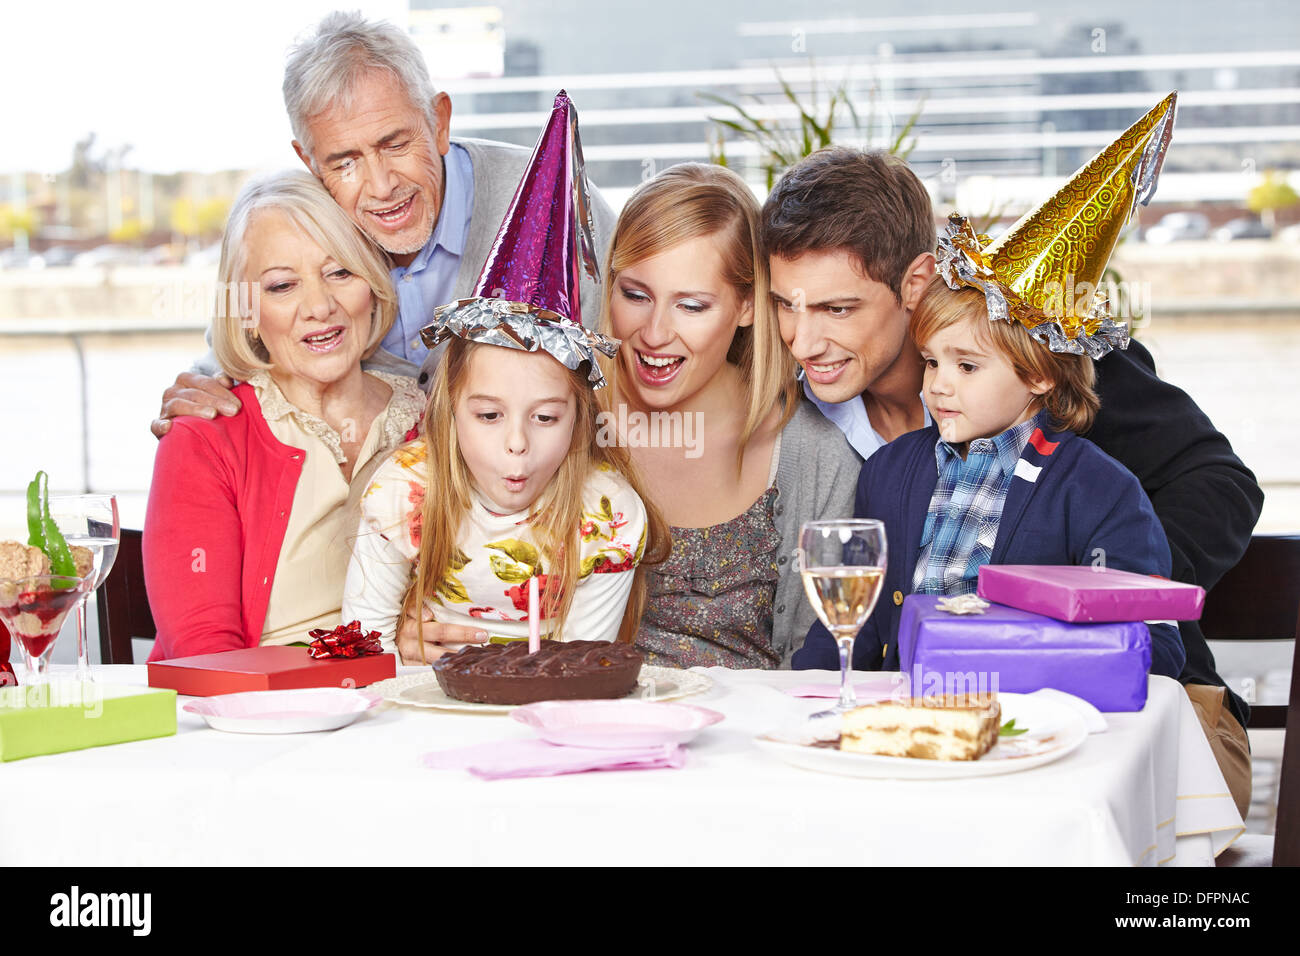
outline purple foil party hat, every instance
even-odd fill
[[[452,335],[474,341],[529,351],[545,350],[571,370],[588,361],[590,382],[596,389],[606,384],[594,356],[596,350],[612,357],[617,352],[618,341],[581,326],[579,263],[592,279],[599,280],[593,236],[592,216],[575,108],[563,90],[556,95],[552,112],[504,218],[472,296],[437,308],[433,322],[421,331],[422,340],[431,349]]]

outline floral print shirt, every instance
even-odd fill
[[[426,444],[421,438],[400,447],[376,472],[361,501],[361,518],[345,585],[343,620],[359,619],[366,630],[379,630],[385,647],[392,651],[404,596],[414,580],[420,544],[426,484]],[[493,635],[519,639],[528,637],[528,580],[537,575],[542,593],[564,584],[554,579],[533,538],[528,512],[497,514],[476,494],[470,511],[462,525],[454,565],[425,605],[438,622],[476,627]],[[564,640],[614,640],[618,634],[636,568],[645,547],[646,517],[642,502],[622,476],[611,470],[593,470],[586,484],[580,534],[580,572],[563,635]]]
[[[780,667],[781,656],[772,643],[773,610],[778,578],[777,553],[782,540],[772,517],[777,494],[773,485],[741,515],[719,525],[703,528],[673,528],[671,557],[649,573],[647,601],[636,643],[647,663],[672,667],[715,666],[770,669]]]

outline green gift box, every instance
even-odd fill
[[[92,683],[65,682],[46,685],[0,687],[0,760],[6,761],[176,734],[177,727],[176,691]]]

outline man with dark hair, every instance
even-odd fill
[[[929,416],[920,398],[923,365],[906,332],[909,315],[934,271],[935,232],[928,192],[904,162],[886,152],[833,147],[817,152],[790,169],[776,185],[762,210],[762,237],[770,261],[772,294],[785,342],[803,370],[805,393],[842,431],[863,458],[891,439],[929,424]]]
[[[791,168],[774,187],[762,210],[762,239],[770,258],[771,292],[784,340],[802,369],[805,391],[865,459],[888,440],[931,423],[920,395],[924,370],[916,346],[906,337],[908,319],[934,269],[935,230],[929,195],[904,162],[883,152],[833,147],[816,152]],[[1130,470],[1141,482],[1167,535],[1173,559],[1172,578],[1210,588],[1244,555],[1264,497],[1251,471],[1235,456],[1229,443],[1186,393],[1158,378],[1149,352],[1134,340],[1126,351],[1112,351],[1095,364],[1101,409],[1087,437]],[[1218,676],[1213,657],[1196,621],[1179,624],[1187,657],[1181,678],[1243,818],[1250,804],[1250,757],[1244,730],[1249,708]]]

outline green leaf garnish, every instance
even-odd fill
[[[60,589],[73,586],[71,581],[62,578],[76,578],[76,564],[65,538],[50,515],[49,508],[48,480],[45,472],[38,471],[33,481],[29,484],[27,494],[27,511],[29,534],[29,546],[40,548],[50,560],[52,574],[59,576],[60,580],[51,582],[52,586]]]
[[[1001,726],[999,732],[999,737],[1006,737],[1017,736],[1028,732],[1028,728],[1017,728],[1015,725],[1015,720],[1013,717]]]

